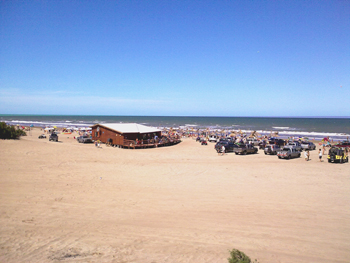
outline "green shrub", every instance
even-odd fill
[[[236,249],[232,249],[230,252],[230,258],[228,258],[228,262],[231,263],[252,263],[251,259],[246,255],[242,252]],[[254,262],[258,263],[257,260],[254,260]]]
[[[17,129],[13,126],[8,125],[4,122],[0,122],[0,139],[19,139],[20,136],[26,136],[26,132],[24,130],[18,129]]]

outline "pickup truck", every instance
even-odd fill
[[[280,146],[276,145],[267,145],[264,149],[265,156],[266,154],[275,155],[276,155],[278,151],[282,150],[281,149]]]
[[[92,139],[91,138],[91,137],[85,135],[83,136],[79,136],[77,139],[78,142],[81,143],[93,143]]]
[[[290,147],[284,147],[282,150],[277,153],[278,158],[281,159],[281,158],[285,159],[296,158],[301,156],[300,150],[299,152],[296,148]]]
[[[293,141],[289,141],[284,147],[284,148],[288,147],[289,148],[294,148],[298,151],[302,151],[303,149],[300,143],[301,142]]]
[[[242,145],[237,145],[239,146],[232,151],[234,151],[236,155],[241,154],[241,155],[257,153],[258,152],[258,148],[257,148],[250,144],[240,144]]]

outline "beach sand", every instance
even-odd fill
[[[215,151],[213,142],[204,147],[192,139],[185,139],[180,144],[170,147],[134,150],[106,147],[97,148],[92,144],[80,144],[72,137],[78,135],[59,135],[59,142],[50,142],[46,139],[37,139],[41,129],[34,129],[31,134],[18,140],[0,140],[0,262],[140,262],[144,263],[183,262],[228,262],[229,250],[236,248],[262,263],[307,263],[314,262],[323,263],[350,262],[350,164],[329,164],[324,154],[322,163],[318,161],[317,151],[311,151],[311,160],[307,163],[303,157],[289,160],[280,160],[275,156],[266,156],[261,149],[257,155],[236,156],[233,152],[220,157]]]

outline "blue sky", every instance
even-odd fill
[[[211,116],[350,116],[350,1],[343,0],[305,1],[165,1],[6,1],[0,0],[0,114],[53,114],[124,115]]]

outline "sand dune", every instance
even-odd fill
[[[302,158],[281,161],[275,156],[265,156],[261,150],[257,155],[237,156],[231,153],[219,157],[214,150],[214,144],[203,146],[191,139],[185,139],[179,145],[161,148],[134,150],[107,147],[97,148],[91,144],[79,144],[73,139],[73,135],[59,135],[59,143],[37,138],[41,131],[37,129],[30,135],[16,141],[0,140],[0,262],[147,262],[151,263],[176,262],[227,262],[230,249],[236,248],[262,263],[307,263],[314,262],[323,263],[350,262],[350,164],[331,164],[318,161],[317,152],[311,151],[311,161],[307,162]]]

